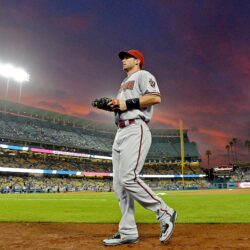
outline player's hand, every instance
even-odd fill
[[[126,111],[127,109],[126,102],[123,100],[119,100],[115,99],[111,101],[108,103],[108,107],[109,106],[114,110]]]
[[[121,111],[126,111],[127,109],[126,102],[123,100],[119,100],[119,107]]]

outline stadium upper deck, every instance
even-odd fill
[[[113,141],[116,129],[115,125],[108,125],[76,117],[36,108],[21,104],[14,103],[9,101],[0,100],[0,139],[4,142],[15,143],[20,145],[37,146],[48,148],[58,148],[68,150],[106,155],[110,156]],[[155,160],[161,159],[164,161],[172,161],[180,159],[180,147],[179,130],[174,130],[152,129],[151,131],[153,136],[152,145],[147,159]],[[185,159],[188,161],[199,161],[200,157],[196,143],[190,142],[187,134],[187,130],[184,131],[185,153]]]

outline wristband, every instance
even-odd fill
[[[138,109],[140,109],[140,105],[139,98],[132,98],[134,99],[130,99],[126,100],[126,102],[127,110]]]

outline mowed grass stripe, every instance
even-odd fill
[[[20,198],[22,199],[18,198],[9,197],[4,200],[6,200],[24,201],[31,201],[29,200],[36,201],[69,201],[76,200],[74,201],[89,200],[95,200],[95,199],[99,201],[105,201],[108,199],[98,199],[94,198],[96,199],[86,198],[82,199],[68,198],[63,199],[53,198],[43,198],[45,199],[39,198]],[[1,201],[1,197],[0,200]],[[5,199],[2,199],[3,200]]]
[[[113,193],[99,193],[83,192],[85,193],[49,194],[4,194],[0,195],[0,221],[17,222],[55,222],[98,223],[118,223],[120,219],[120,211],[117,199]],[[224,190],[186,191],[156,192],[162,194],[160,197],[169,205],[178,211],[178,223],[250,223],[250,189],[246,190]],[[139,223],[158,223],[153,212],[146,210],[136,203],[136,221]]]

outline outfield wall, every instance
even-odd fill
[[[212,188],[221,189],[227,189],[244,188],[250,188],[250,182],[216,182],[212,183]]]

